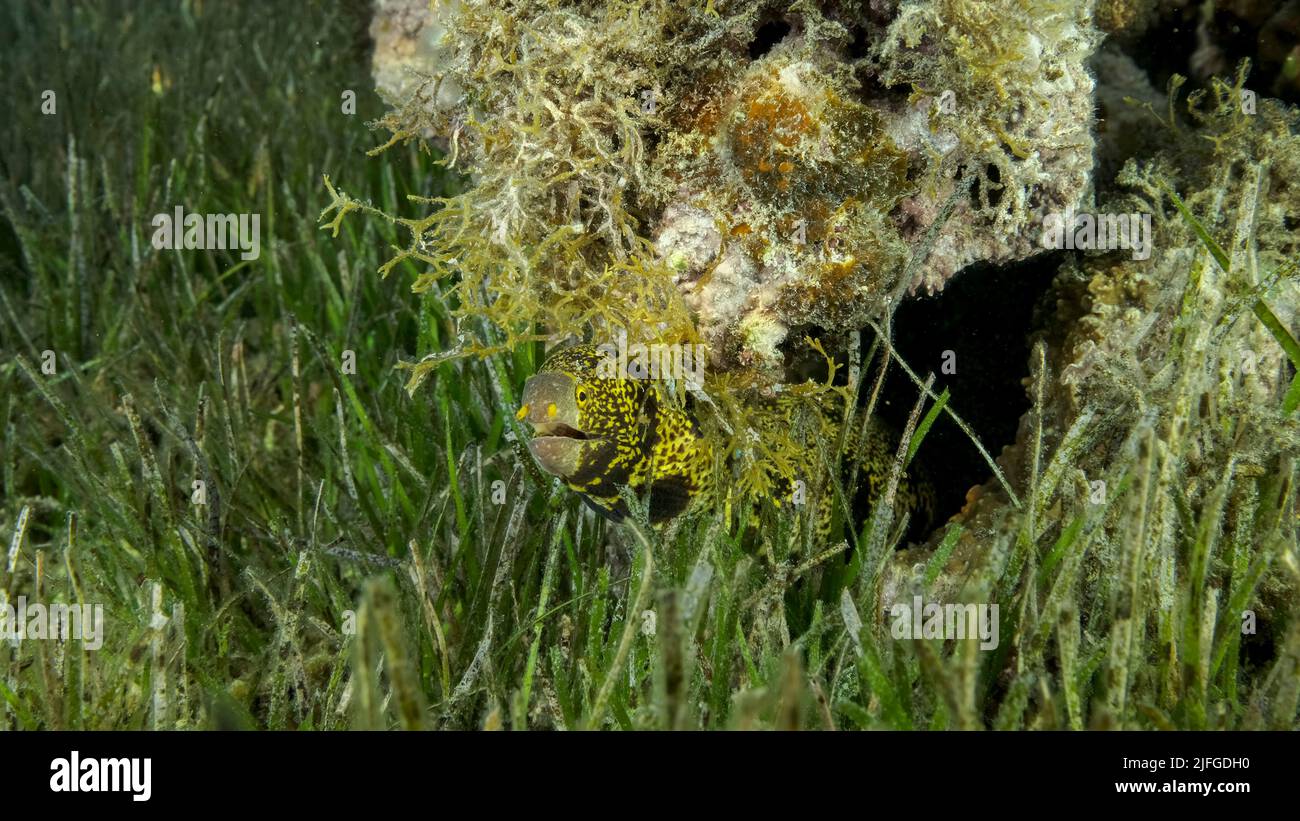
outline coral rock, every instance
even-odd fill
[[[526,290],[564,300],[557,314],[543,304],[534,320],[542,324],[612,313],[573,294],[601,279],[609,262],[636,259],[639,270],[677,287],[690,311],[689,328],[667,328],[662,320],[627,329],[634,335],[696,336],[710,342],[717,366],[751,365],[774,376],[781,374],[780,342],[794,329],[814,327],[833,336],[856,329],[904,293],[935,289],[971,262],[1009,262],[1039,252],[1037,227],[1045,214],[1077,206],[1091,182],[1093,85],[1086,64],[1100,36],[1091,24],[1092,2],[924,0],[907,4],[812,2],[790,7],[773,2],[643,3],[635,11],[603,4],[457,2],[421,11],[412,3],[388,0],[377,11],[375,73],[380,89],[399,106],[396,130],[453,137],[453,152],[480,189],[467,195],[489,212],[476,239],[461,229],[457,241],[477,242],[476,260],[494,253],[506,267],[568,225],[580,225],[586,237],[578,258],[544,258],[527,270]],[[523,319],[508,299],[489,318]],[[430,79],[423,87],[409,85],[420,74]]]

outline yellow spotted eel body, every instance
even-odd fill
[[[713,490],[713,449],[692,417],[668,399],[663,383],[652,380],[608,377],[602,368],[605,356],[592,345],[578,345],[555,352],[526,384],[518,418],[532,425],[534,434],[528,445],[541,468],[559,477],[600,512],[619,521],[628,510],[618,488],[625,485],[642,497],[649,488],[649,513],[652,523],[662,523],[680,514],[695,500],[711,497]]]

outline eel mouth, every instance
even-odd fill
[[[547,422],[545,423],[533,423],[534,434],[535,438],[558,438],[585,441],[593,438],[585,432],[562,422]]]
[[[542,469],[551,474],[566,478],[577,474],[591,450],[596,440],[585,432],[563,422],[549,421],[533,423],[534,435],[528,443],[528,448]]]

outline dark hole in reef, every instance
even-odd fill
[[[1215,74],[1231,80],[1241,59],[1250,58],[1253,66],[1246,87],[1259,91],[1262,96],[1276,96],[1289,103],[1300,102],[1300,85],[1282,80],[1284,64],[1289,48],[1294,45],[1294,35],[1288,34],[1285,5],[1279,2],[1271,12],[1265,4],[1243,4],[1247,13],[1243,17],[1219,3],[1204,29],[1218,56],[1212,65]],[[1153,88],[1164,90],[1171,76],[1176,73],[1190,78],[1180,97],[1207,84],[1193,72],[1192,59],[1200,50],[1201,40],[1197,29],[1201,27],[1202,4],[1188,4],[1183,7],[1164,9],[1159,22],[1151,26],[1135,41],[1124,37],[1116,38],[1124,52],[1148,73]]]
[[[1003,192],[1001,185],[1001,175],[998,166],[989,162],[985,167],[983,175],[975,177],[972,181],[970,189],[970,201],[973,208],[979,211],[983,206],[981,200],[981,187],[987,180],[987,196],[989,207],[996,208],[1000,203]],[[964,173],[964,166],[960,171]]]
[[[938,295],[907,298],[893,315],[894,349],[922,379],[935,372],[934,393],[949,389],[951,407],[962,416],[994,459],[1015,440],[1020,419],[1031,406],[1023,380],[1029,375],[1030,338],[1052,314],[1050,286],[1068,252],[1051,252],[1009,265],[974,264],[958,273]],[[935,488],[935,516],[931,523],[914,514],[901,546],[924,541],[965,505],[967,491],[992,479],[992,470],[966,434],[944,413],[930,429],[909,472],[914,480],[923,478]],[[921,389],[892,361],[874,413],[891,431],[890,453],[895,449]],[[824,330],[815,326],[792,327],[780,349],[784,357],[786,382],[825,381],[825,358],[803,343],[804,336],[829,340]],[[880,364],[879,351],[874,361],[865,362],[876,333],[868,326],[861,334],[864,375],[858,406],[867,405]],[[859,486],[853,500],[853,526],[859,530],[871,514],[871,496],[860,475]],[[847,382],[847,356],[836,352],[837,384]],[[944,363],[950,361],[952,373],[945,373]],[[922,414],[933,404],[927,399]]]
[[[787,21],[778,19],[763,23],[758,29],[748,48],[749,56],[751,60],[759,59],[768,53],[791,32],[792,26]]]
[[[642,140],[642,150],[645,155],[652,156],[660,143],[661,139],[660,133],[657,128],[651,128],[643,131]]]
[[[1146,71],[1154,88],[1165,89],[1169,80],[1175,72],[1184,76],[1189,74],[1188,60],[1198,47],[1196,32],[1199,9],[1194,7],[1188,9],[1174,10],[1156,25],[1152,25],[1136,40],[1121,43],[1122,50]]]
[[[922,379],[935,372],[934,393],[950,390],[950,406],[965,420],[994,459],[1015,440],[1020,418],[1031,407],[1023,381],[1029,374],[1030,336],[1047,312],[1040,309],[1066,252],[1053,252],[1009,265],[974,264],[958,273],[939,294],[908,299],[900,305],[893,318],[894,344],[899,354]],[[935,421],[917,454],[918,472],[926,473],[936,493],[935,528],[940,527],[964,506],[968,490],[991,479],[992,471],[969,438],[945,412]],[[891,363],[875,414],[901,435],[920,390],[896,363]],[[869,514],[869,499],[861,492],[855,500],[855,516],[862,520]],[[880,356],[871,365],[859,402],[866,404]],[[862,332],[863,356],[868,352],[875,335],[869,327]],[[906,540],[922,541],[930,534],[917,530],[918,521],[910,529]]]
[[[1001,179],[1000,170],[997,165],[991,163],[986,166],[985,177],[990,184],[987,196],[990,207],[994,208],[998,207],[1002,197],[1003,191],[1001,184]]]
[[[857,60],[869,56],[871,44],[867,29],[862,26],[856,25],[851,28],[853,37],[846,49],[846,57],[851,60]]]
[[[884,84],[873,66],[868,61],[855,65],[855,76],[860,84],[860,88],[855,96],[859,101],[867,104],[874,108],[890,110],[900,110],[912,104],[909,100],[911,89],[910,85],[901,83],[889,87]]]

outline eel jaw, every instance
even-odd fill
[[[559,436],[538,436],[529,441],[528,448],[541,468],[548,473],[563,478],[575,476],[579,468],[585,448],[585,441]]]

